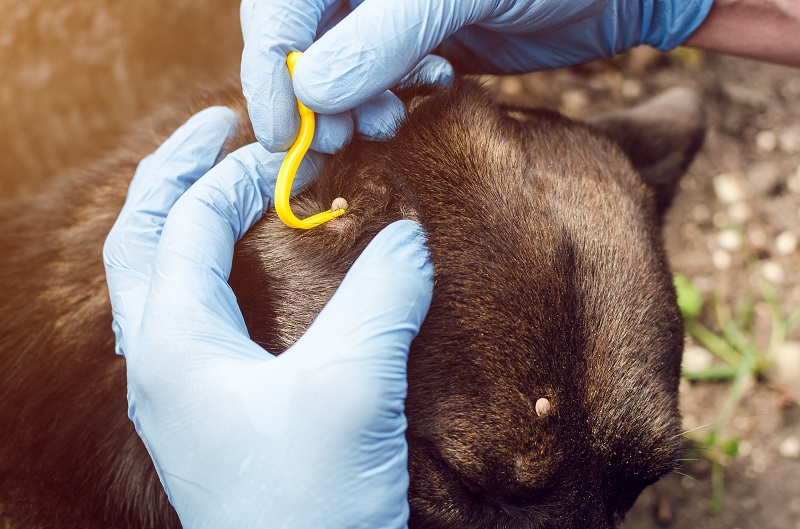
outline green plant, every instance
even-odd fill
[[[741,299],[734,310],[713,294],[706,304],[699,290],[685,275],[676,274],[674,280],[680,308],[684,317],[687,335],[714,354],[719,361],[705,369],[694,371],[683,371],[683,378],[691,382],[714,381],[730,381],[730,386],[715,418],[704,435],[693,439],[695,445],[689,457],[702,457],[712,461],[712,492],[710,502],[710,511],[717,514],[721,508],[724,497],[724,466],[738,454],[741,439],[727,439],[720,436],[719,431],[722,424],[731,419],[746,389],[748,380],[760,377],[768,366],[771,359],[784,342],[788,333],[800,325],[800,307],[788,315],[784,312],[775,286],[764,278],[759,278],[758,283],[761,296],[769,307],[771,328],[769,342],[763,349],[757,346],[753,330],[756,316],[754,300],[749,298]]]

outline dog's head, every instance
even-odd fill
[[[440,162],[435,151],[413,162],[429,181],[423,223],[428,229],[437,279],[433,306],[410,356],[408,404],[412,519],[413,527],[614,528],[644,487],[674,469],[682,448],[677,397],[683,339],[682,321],[660,239],[661,216],[671,199],[677,182],[702,141],[704,126],[698,102],[685,91],[674,91],[639,108],[597,117],[589,127],[546,112],[505,109],[473,100],[429,128],[445,136],[437,148],[448,155]],[[434,116],[447,105],[433,97],[415,110]]]
[[[351,204],[347,215],[301,236],[280,235],[277,252],[260,263],[296,256],[290,270],[309,267],[317,271],[292,280],[290,291],[323,304],[336,282],[325,283],[321,297],[316,247],[343,264],[341,274],[372,235],[389,221],[408,216],[423,223],[436,272],[433,304],[410,353],[407,405],[412,528],[608,528],[616,526],[643,488],[674,468],[682,448],[677,397],[683,339],[682,321],[660,237],[661,218],[679,179],[702,142],[704,127],[699,104],[691,94],[675,90],[643,106],[595,118],[590,124],[574,122],[549,111],[502,108],[472,83],[461,83],[450,89],[418,92],[407,97],[409,115],[394,139],[382,144],[357,142],[326,168],[316,186],[294,203],[297,210],[320,211],[341,193]],[[294,322],[297,329],[282,336],[264,335],[260,341],[277,349],[290,345],[314,315],[293,312],[291,299],[276,309],[260,328],[275,328],[275,321]],[[287,232],[273,222],[261,224],[271,238]],[[240,298],[245,310],[258,302]],[[300,240],[300,251],[286,249]]]

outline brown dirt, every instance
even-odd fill
[[[502,100],[519,104],[549,106],[578,118],[606,109],[629,106],[677,84],[698,90],[706,104],[709,128],[706,144],[684,181],[665,228],[666,245],[675,270],[687,274],[705,295],[734,305],[748,298],[755,301],[754,341],[763,349],[768,344],[770,315],[754,279],[761,273],[775,284],[787,312],[800,305],[800,254],[793,243],[800,239],[800,71],[777,66],[683,50],[664,56],[643,48],[621,60],[558,71],[487,80]],[[193,91],[195,85],[219,79],[237,70],[241,43],[238,26],[238,0],[119,3],[111,0],[73,0],[57,5],[39,0],[24,2],[0,0],[0,70],[5,78],[0,88],[0,142],[5,156],[0,157],[0,199],[40,191],[58,172],[82,165],[116,143],[130,123],[168,101]],[[724,501],[719,515],[710,515],[711,465],[687,461],[684,468],[645,491],[627,519],[625,528],[688,527],[699,529],[800,529],[800,454],[793,453],[792,442],[800,442],[800,348],[783,347],[779,367],[769,366],[762,378],[747,385],[734,419],[720,426],[720,436],[742,440],[739,455],[729,460],[724,475]],[[681,388],[686,430],[714,422],[729,387],[727,383],[686,383]],[[789,334],[790,345],[800,342],[800,331]],[[699,439],[704,427],[686,435]],[[692,356],[709,354],[694,347]]]

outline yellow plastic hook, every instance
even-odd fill
[[[297,99],[297,104],[300,117],[300,127],[298,135],[295,141],[288,151],[278,173],[275,191],[275,208],[279,218],[289,227],[305,229],[309,229],[345,214],[347,202],[341,198],[334,200],[331,210],[316,214],[304,219],[299,219],[292,213],[289,201],[293,181],[299,166],[310,145],[314,133],[315,123],[315,114]],[[291,52],[287,58],[287,65],[291,77],[297,60],[300,56],[301,52]]]

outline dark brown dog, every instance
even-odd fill
[[[407,411],[409,422],[411,528],[610,528],[616,526],[643,488],[674,468],[682,449],[677,393],[684,330],[659,235],[661,214],[674,193],[675,185],[701,143],[704,126],[698,103],[689,93],[673,92],[641,107],[603,116],[589,126],[547,111],[500,108],[474,83],[464,81],[449,89],[416,89],[404,94],[410,113],[394,139],[385,143],[356,142],[329,163],[314,186],[293,202],[298,217],[326,209],[337,195],[347,197],[350,206],[346,216],[306,232],[289,229],[269,213],[238,245],[231,280],[253,339],[278,354],[300,337],[366,244],[384,225],[401,218],[415,218],[425,226],[436,273],[433,305],[410,354]],[[2,206],[0,290],[5,298],[0,323],[0,519],[14,527],[146,528],[179,527],[141,443],[126,417],[124,359],[115,356],[101,255],[103,241],[118,212],[135,165],[187,116],[176,113],[158,119],[118,154],[61,183],[48,195]],[[232,148],[253,140],[236,87],[197,102],[192,111],[214,103],[235,107],[244,125]]]

